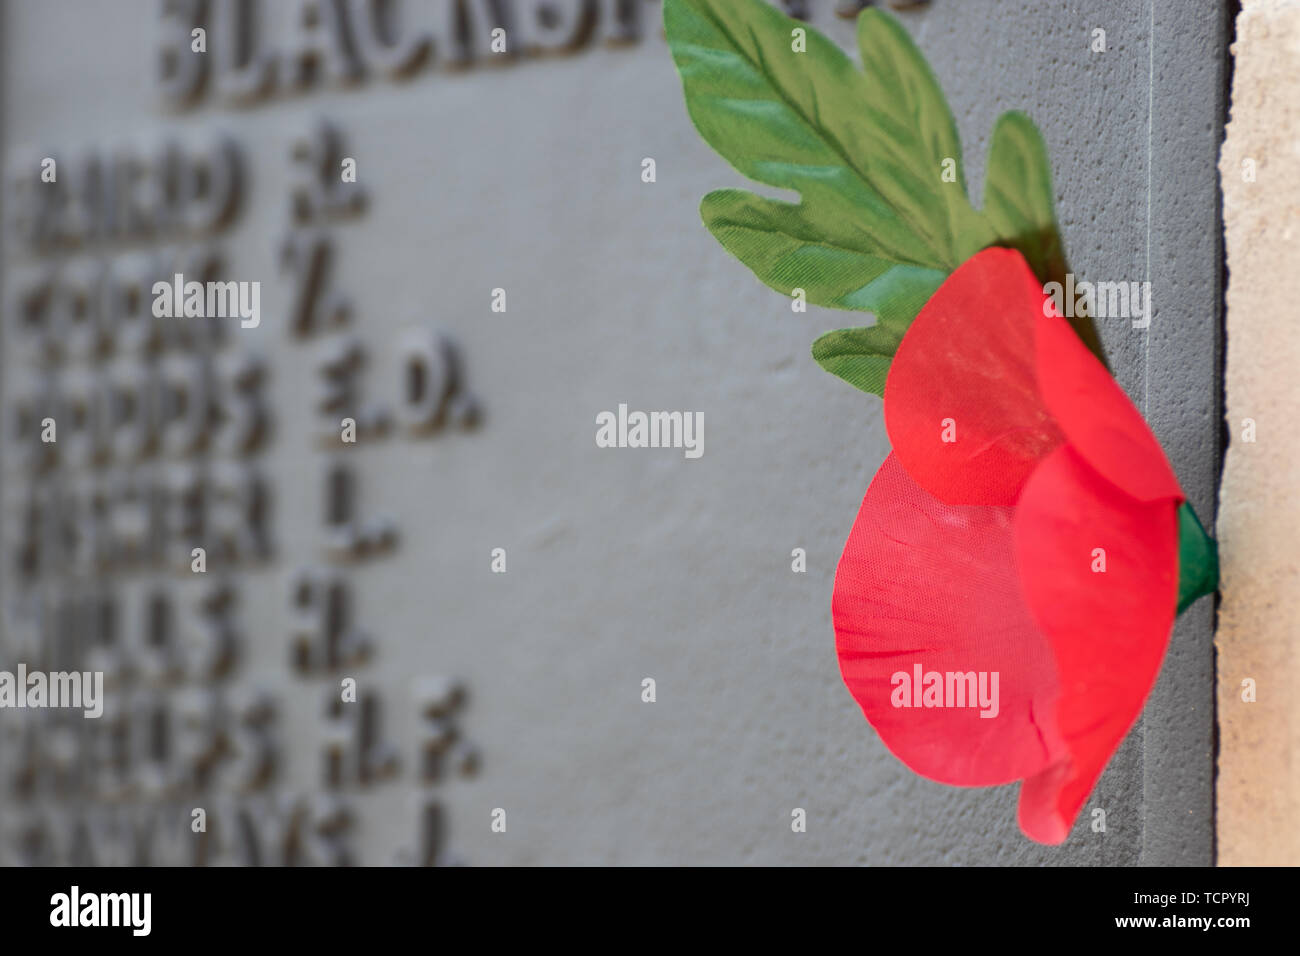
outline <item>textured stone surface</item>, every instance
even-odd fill
[[[1300,626],[1295,598],[1300,579],[1295,543],[1300,531],[1295,495],[1300,456],[1292,431],[1298,409],[1294,370],[1300,351],[1290,320],[1297,296],[1297,263],[1300,258],[1300,81],[1293,70],[1300,52],[1300,3],[1260,0],[1244,3],[1237,21],[1231,115],[1221,162],[1228,264],[1226,397],[1229,445],[1224,468],[1218,529],[1223,569],[1222,601],[1217,639],[1220,745],[1217,808],[1219,862],[1226,865],[1295,865],[1300,862],[1300,759],[1300,709],[1294,703],[1300,668],[1295,649]],[[1247,679],[1256,684],[1253,704],[1243,699]],[[1246,177],[1248,161],[1254,161],[1254,182]],[[1249,442],[1250,421],[1256,438]]]
[[[408,754],[413,744],[409,677],[444,672],[464,678],[471,695],[460,723],[483,752],[482,772],[443,789],[453,849],[471,863],[1205,864],[1212,858],[1212,657],[1209,600],[1181,620],[1153,701],[1086,806],[1107,810],[1107,832],[1091,833],[1087,808],[1064,848],[1036,847],[1017,832],[1015,786],[986,791],[951,789],[915,777],[884,749],[839,681],[829,609],[836,560],[869,479],[888,450],[879,403],[820,370],[807,353],[817,333],[856,322],[853,316],[813,309],[800,316],[717,246],[698,220],[699,197],[739,179],[693,132],[657,25],[632,50],[592,49],[563,58],[278,99],[246,111],[207,105],[179,117],[157,109],[148,73],[153,5],[56,4],[3,7],[3,144],[85,144],[213,124],[237,132],[254,162],[251,199],[228,244],[232,276],[264,281],[263,327],[238,335],[269,358],[278,432],[264,462],[275,483],[276,564],[244,580],[244,614],[257,636],[234,683],[270,685],[284,705],[286,788],[317,787],[322,681],[291,678],[285,665],[286,578],[311,552],[319,512],[319,457],[305,437],[310,371],[281,328],[287,292],[276,271],[290,131],[320,114],[344,130],[372,200],[363,218],[339,228],[337,280],[358,304],[358,330],[372,349],[367,386],[382,393],[396,377],[391,333],[408,321],[434,320],[458,339],[487,415],[479,431],[425,446],[394,441],[359,458],[365,508],[399,517],[403,536],[395,557],[354,572],[361,619],[377,636],[379,655],[358,677],[387,692],[390,736]],[[1068,256],[1082,278],[1152,282],[1156,316],[1146,332],[1119,318],[1100,325],[1119,380],[1151,419],[1198,510],[1209,524],[1217,474],[1217,322],[1221,296],[1214,171],[1220,134],[1224,16],[1218,4],[942,0],[901,16],[934,66],[957,114],[971,187],[978,195],[989,131],[1002,110],[1025,109],[1049,143]],[[601,451],[593,443],[595,413],[621,404],[703,411],[706,454],[693,462],[674,452]],[[409,773],[356,798],[360,858],[381,864],[413,836]],[[814,22],[850,47],[853,27],[813,0]],[[489,289],[509,289],[507,315],[487,311]],[[491,548],[508,548],[508,574],[488,573]],[[491,808],[508,809],[508,834],[489,832]],[[808,574],[790,573],[791,548],[807,549]],[[808,833],[790,832],[791,807],[807,808]],[[640,680],[656,678],[658,703],[640,703]],[[658,183],[639,181],[644,156],[657,158]],[[1089,51],[1095,27],[1106,29],[1107,53]]]

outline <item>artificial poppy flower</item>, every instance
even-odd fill
[[[922,776],[953,785],[986,786],[1022,780],[1018,819],[1025,834],[1042,843],[1062,843],[1111,756],[1138,717],[1158,674],[1178,604],[1181,488],[1154,435],[1117,383],[1056,310],[1019,252],[990,247],[956,269],[921,310],[898,347],[885,385],[884,414],[893,449],[869,486],[837,570],[832,609],[841,672],[850,691],[890,751]]]

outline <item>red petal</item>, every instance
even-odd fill
[[[1008,783],[1042,770],[1066,754],[1050,723],[1057,686],[1050,650],[1024,603],[1014,562],[1012,508],[951,505],[939,501],[916,484],[891,453],[868,488],[838,567],[832,607],[840,668],[846,684],[887,747],[916,773],[943,783],[980,786]],[[980,707],[895,707],[891,701],[895,673],[913,674],[918,663],[924,672],[998,672],[997,717],[980,717]]]
[[[1035,368],[1034,319],[1042,315],[1045,298],[1041,285],[1021,255],[1012,249],[989,248],[968,259],[938,289],[908,329],[892,361],[884,396],[885,420],[895,455],[915,480],[929,492],[947,503],[1013,505],[1036,464],[1064,440],[1039,395]],[[956,441],[943,441],[945,420],[953,420]]]
[[[1069,442],[1101,474],[1139,500],[1152,501],[1162,498],[1184,498],[1181,488],[1159,444],[1141,414],[1097,358],[1089,352],[1065,319],[1040,313],[1037,322],[1037,357],[1038,379],[1044,402]]]
[[[1178,575],[1176,502],[1166,499],[1153,503],[1139,502],[1106,480],[1069,446],[1063,446],[1040,466],[1024,489],[1015,519],[1015,549],[1025,597],[1034,619],[1050,643],[1059,675],[1060,697],[1055,706],[1055,721],[1068,749],[1068,760],[1024,782],[1020,797],[1020,824],[1027,836],[1044,843],[1062,842],[1110,757],[1135,722],[1156,679],[1173,623]],[[1097,548],[1104,549],[1105,572],[1093,572]]]

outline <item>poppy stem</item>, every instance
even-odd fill
[[[1180,614],[1200,597],[1217,591],[1219,582],[1219,568],[1216,542],[1208,536],[1190,504],[1184,501],[1179,508],[1179,576],[1177,614]]]

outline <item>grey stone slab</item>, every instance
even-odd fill
[[[917,778],[885,750],[840,682],[829,610],[836,561],[869,479],[889,450],[878,403],[823,372],[807,355],[812,338],[853,318],[814,309],[800,316],[718,247],[699,222],[698,200],[709,189],[742,183],[692,130],[652,2],[638,43],[456,72],[425,68],[402,82],[374,78],[231,109],[208,98],[188,112],[160,108],[151,71],[157,17],[154,3],[9,3],[0,8],[0,146],[69,149],[229,130],[248,157],[247,197],[238,220],[217,238],[232,277],[263,281],[263,325],[234,333],[230,347],[265,359],[274,434],[256,461],[273,486],[274,560],[235,573],[246,643],[224,694],[265,688],[277,703],[281,753],[275,792],[308,795],[322,790],[323,701],[343,675],[300,677],[289,666],[289,583],[298,567],[321,563],[322,474],[330,457],[311,440],[315,344],[299,344],[284,329],[292,289],[277,264],[287,222],[291,138],[323,115],[343,131],[369,197],[364,214],[329,227],[339,250],[330,278],[355,302],[353,329],[367,349],[363,394],[390,403],[402,387],[402,333],[437,326],[455,339],[484,414],[479,428],[421,441],[393,435],[353,455],[363,514],[394,518],[400,537],[392,555],[344,569],[377,652],[354,676],[383,697],[385,733],[403,760],[395,778],[342,792],[355,817],[350,843],[359,861],[385,864],[416,842],[420,801],[437,799],[455,856],[476,864],[1199,864],[1212,860],[1213,680],[1209,601],[1180,621],[1157,692],[1087,805],[1107,810],[1107,832],[1091,833],[1087,811],[1063,848],[1037,847],[1015,827],[1016,788],[956,790]],[[1033,115],[1050,147],[1067,253],[1081,277],[1152,282],[1156,314],[1147,331],[1118,320],[1100,328],[1119,381],[1145,410],[1207,525],[1218,471],[1220,256],[1215,164],[1222,123],[1226,19],[1219,4],[942,1],[900,15],[934,66],[958,117],[972,189],[981,184],[989,133],[998,114],[1015,107]],[[421,726],[414,679],[454,675],[468,691],[455,723],[481,756],[478,773],[427,785],[417,775]],[[608,451],[593,445],[595,414],[619,406],[702,410],[706,453]],[[6,316],[1,400],[7,409],[33,375]],[[853,26],[813,0],[813,22],[850,48]],[[0,277],[7,289],[27,258],[6,237]],[[120,584],[123,603],[136,608],[154,578],[128,575]],[[0,828],[9,834],[27,811],[3,801]],[[790,573],[791,548],[807,549],[808,574]],[[489,572],[492,548],[508,549],[508,573]],[[808,810],[808,832],[791,833],[791,808]],[[508,289],[508,313],[487,308],[495,287]],[[658,182],[641,183],[640,161],[656,158]],[[640,702],[642,678],[657,680],[657,703]],[[1089,51],[1093,28],[1106,29],[1107,53]],[[496,807],[508,810],[507,834],[488,827]],[[26,481],[5,463],[6,498]],[[0,593],[9,608],[16,594],[8,576]]]

